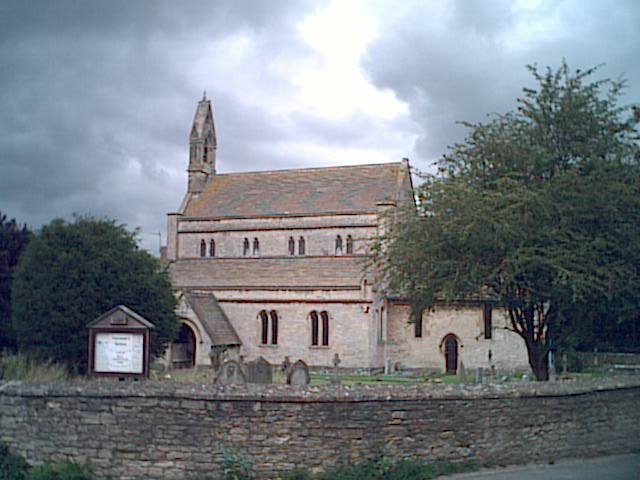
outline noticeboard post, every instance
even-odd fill
[[[123,305],[119,305],[87,324],[89,331],[89,374],[93,376],[148,378],[149,374],[150,342],[150,330],[154,328],[153,324],[132,310]]]

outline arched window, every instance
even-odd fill
[[[206,243],[204,239],[200,241],[200,255],[201,257],[205,257],[206,255]]]
[[[255,256],[259,255],[259,242],[257,238],[254,238],[253,241],[253,250],[252,254]]]
[[[215,255],[215,243],[214,239],[211,239],[209,243],[209,255],[210,257],[214,257]]]
[[[261,339],[261,345],[277,345],[278,339],[278,317],[277,313],[274,309],[268,313],[265,309],[259,312]]]
[[[354,244],[353,239],[351,235],[348,235],[346,241],[346,253],[349,254],[353,254],[354,248]]]
[[[264,346],[268,344],[269,336],[268,334],[269,330],[269,321],[267,313],[264,309],[259,314],[260,319],[261,333],[261,342]]]
[[[343,243],[342,238],[339,234],[336,238],[335,243],[335,254],[337,255],[341,255],[343,252]]]
[[[311,346],[329,346],[329,314],[325,311],[321,311],[319,315],[317,311],[313,311],[310,313],[311,329]]]
[[[244,238],[243,245],[243,255],[246,256],[249,254],[249,250],[250,246],[248,238]]]
[[[289,237],[288,246],[288,250],[290,255],[294,255],[295,253],[295,240],[292,238],[294,237]]]
[[[203,163],[205,163],[207,162],[208,146],[208,139],[205,139],[203,151],[203,155],[202,159]]]
[[[271,344],[273,345],[277,345],[278,341],[278,316],[276,311],[272,310],[270,313],[271,325]]]
[[[311,345],[316,346],[318,345],[319,327],[319,322],[318,315],[316,311],[312,311],[310,314],[311,324]]]
[[[298,243],[299,256],[300,255],[305,255],[305,241],[304,237],[300,237]]]
[[[320,315],[321,316],[322,324],[322,345],[324,346],[328,346],[329,344],[329,317],[327,312],[326,311],[322,311]]]

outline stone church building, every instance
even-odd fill
[[[199,102],[191,130],[187,192],[177,212],[168,214],[168,241],[166,255],[174,288],[179,299],[178,312],[182,325],[179,340],[170,346],[169,356],[175,367],[207,365],[220,361],[220,354],[252,360],[261,356],[274,365],[302,359],[311,367],[330,367],[336,353],[340,356],[340,367],[357,370],[418,369],[455,372],[463,362],[466,368],[493,366],[506,370],[527,368],[526,351],[520,337],[504,329],[505,315],[480,302],[438,307],[417,322],[409,323],[409,305],[401,298],[395,298],[374,282],[374,276],[366,269],[368,242],[382,230],[381,213],[413,200],[409,161],[382,164],[223,174],[216,172],[216,136],[211,104],[205,97]]]

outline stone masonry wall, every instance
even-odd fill
[[[15,382],[0,384],[0,439],[33,463],[71,460],[90,463],[98,475],[124,479],[165,479],[220,478],[223,449],[248,455],[260,479],[277,478],[280,472],[296,467],[326,469],[342,462],[362,461],[380,453],[396,459],[407,457],[424,459],[473,460],[485,464],[505,464],[640,451],[640,381],[631,379],[624,385],[519,384],[472,387],[366,387],[298,388],[283,386],[220,387],[204,386],[180,386],[150,382],[126,383],[93,381],[82,384],[22,384]]]
[[[435,371],[445,371],[445,357],[442,343],[445,336],[453,333],[459,340],[458,363],[462,362],[467,369],[489,368],[488,353],[492,352],[492,364],[500,372],[529,371],[526,347],[521,337],[505,328],[508,321],[503,310],[493,309],[493,326],[491,339],[484,339],[484,326],[482,306],[437,306],[434,311],[423,313],[423,336],[417,339],[414,334],[414,324],[409,323],[410,310],[408,305],[392,305],[389,311],[389,358],[393,366],[398,363],[407,368],[424,368]]]

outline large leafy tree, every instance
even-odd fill
[[[486,123],[466,124],[471,130],[464,142],[456,145],[438,162],[438,173],[427,176],[418,191],[418,215],[412,208],[397,217],[375,249],[375,260],[390,289],[406,294],[416,315],[438,302],[479,296],[493,300],[508,313],[510,328],[524,339],[532,370],[538,379],[548,380],[547,352],[565,343],[587,324],[587,317],[618,301],[618,315],[635,314],[640,302],[640,158],[638,142],[638,112],[631,106],[618,106],[624,82],[606,80],[590,81],[597,68],[572,73],[564,61],[559,70],[530,68],[538,87],[524,89],[516,111],[491,117]]]
[[[10,306],[11,290],[13,278],[13,273],[18,262],[19,256],[31,237],[31,233],[27,226],[18,224],[15,219],[8,220],[8,217],[0,212],[0,351],[6,349],[15,350],[15,336],[11,324],[11,310]]]
[[[178,331],[179,323],[174,312],[175,302],[167,273],[161,270],[158,260],[138,247],[135,235],[113,221],[77,217],[73,223],[57,220],[42,228],[41,232],[31,240],[20,259],[15,275],[12,303],[13,311],[13,322],[19,350],[65,363],[72,371],[83,372],[87,364],[88,335],[87,323],[119,304],[124,304],[151,321],[155,326],[151,336],[151,355],[160,355]]]

